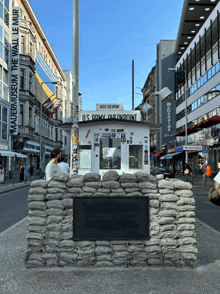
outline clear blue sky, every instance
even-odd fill
[[[135,60],[135,93],[142,93],[138,87],[142,88],[151,69],[155,65],[156,57],[156,44],[163,40],[175,40],[177,36],[182,9],[184,0],[171,0],[167,1],[161,0],[152,1],[142,0],[113,0],[109,1],[105,0],[79,0],[80,28],[80,59],[79,88],[82,94],[83,104],[83,110],[96,110],[96,103],[123,103],[126,111],[132,109],[132,60]],[[63,70],[72,70],[72,29],[73,17],[72,13],[73,5],[73,0],[30,0],[31,5],[46,35]],[[142,95],[135,94],[135,107],[139,105],[142,100]]]

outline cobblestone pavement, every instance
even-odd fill
[[[102,268],[98,269],[86,268],[76,269],[69,267],[62,268],[34,269],[26,269],[24,262],[27,243],[25,237],[26,232],[27,218],[0,234],[0,294],[49,294],[53,293],[64,294],[89,294],[111,294],[122,294],[137,294],[141,293],[156,294],[169,294],[202,293],[219,294],[220,284],[220,262],[219,258],[220,246],[220,233],[211,228],[199,221],[197,223],[197,236],[199,253],[198,256],[198,263],[196,269],[187,268],[181,269],[168,267],[160,268],[135,268],[131,269],[109,268]]]
[[[22,187],[24,188],[19,188],[19,189],[8,192],[4,192],[3,194],[0,194],[0,233],[16,223],[21,220],[28,215],[28,195],[30,187],[30,186]]]

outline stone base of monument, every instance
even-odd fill
[[[79,267],[122,267],[145,266],[173,266],[180,267],[187,266],[194,267],[197,256],[195,225],[195,202],[192,191],[192,184],[174,179],[164,180],[162,174],[155,177],[146,173],[124,174],[119,176],[116,171],[109,171],[101,178],[99,174],[88,173],[83,176],[63,174],[57,174],[48,180],[40,180],[32,182],[28,198],[29,202],[29,211],[27,231],[27,237],[28,245],[25,263],[27,267],[52,267],[57,266],[62,267],[66,266]]]

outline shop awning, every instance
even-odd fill
[[[161,160],[166,159],[171,159],[175,156],[180,154],[184,151],[180,151],[178,152],[172,153],[165,155],[160,158]]]
[[[163,150],[161,151],[160,151],[153,156],[156,157],[157,157],[165,151]]]
[[[190,135],[191,134],[199,131],[203,129],[201,128],[194,128],[194,126],[189,128],[188,129],[188,130],[187,134]],[[185,136],[185,129],[179,132],[174,134],[172,137],[181,136]]]
[[[204,129],[202,128],[207,128],[220,123],[220,116],[214,116],[212,117],[207,119],[191,127],[191,129],[201,128]]]
[[[8,157],[15,156],[14,152],[8,151],[0,151],[0,155],[6,157]]]
[[[0,149],[0,155],[5,157],[9,157],[16,156],[19,158],[27,158],[27,156],[23,154],[14,152],[12,151],[1,151]]]

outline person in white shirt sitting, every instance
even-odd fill
[[[62,173],[69,173],[70,172],[70,168],[68,163],[65,162],[65,159],[63,155],[62,154],[60,161],[62,162],[58,163],[58,165]]]

